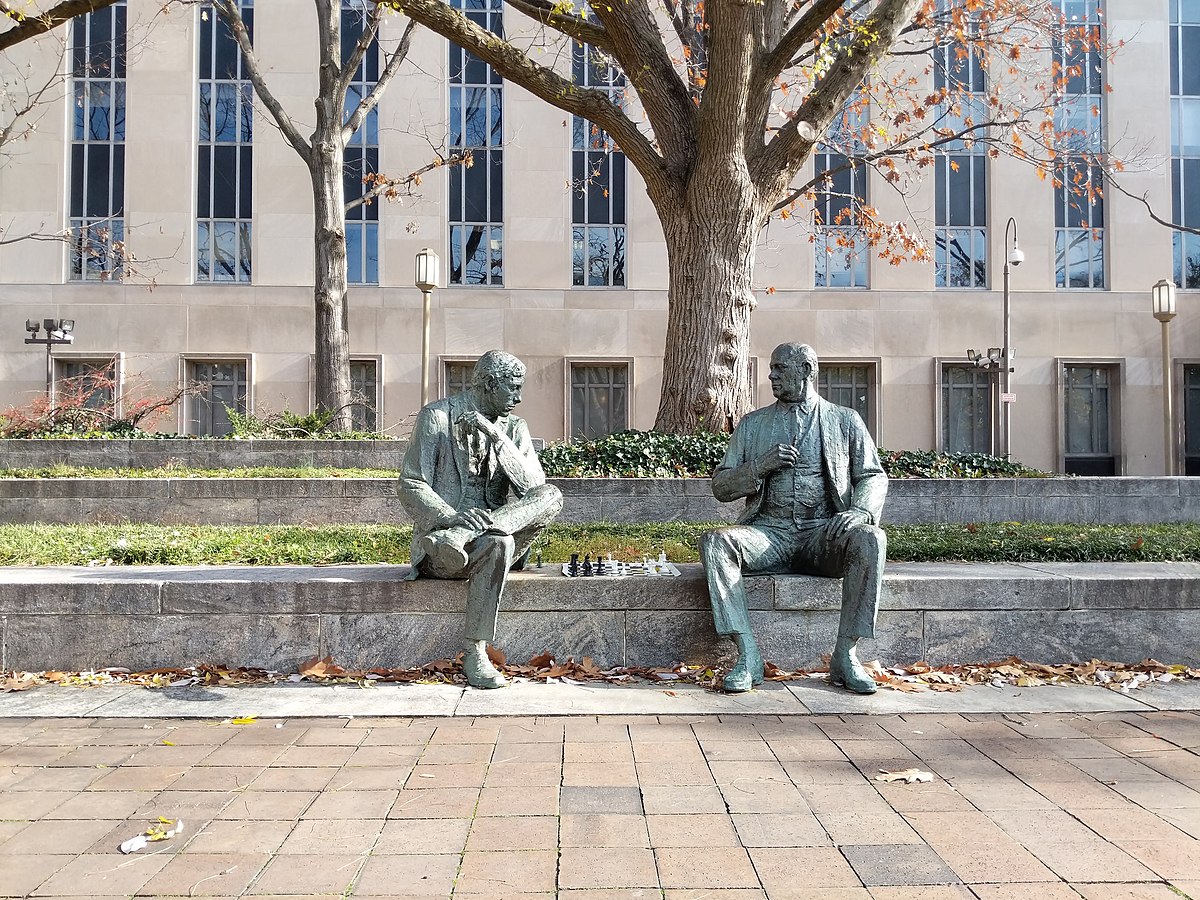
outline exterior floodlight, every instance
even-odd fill
[[[60,331],[64,334],[69,334],[73,332],[74,324],[74,320],[70,319],[63,319],[60,323]]]
[[[36,335],[40,329],[40,324],[35,320],[27,318],[25,326],[27,332]]]
[[[55,346],[72,344],[74,340],[73,330],[75,322],[71,319],[61,319],[45,318],[40,325],[35,319],[26,319],[25,328],[29,335],[24,342],[28,344],[44,345],[46,349],[46,391],[47,399],[52,402],[54,382],[53,351]],[[45,337],[39,336],[41,328],[45,329]]]

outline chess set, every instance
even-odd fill
[[[658,577],[665,576],[676,577],[681,574],[677,566],[666,558],[665,552],[661,552],[656,560],[645,556],[641,562],[628,563],[614,559],[610,552],[605,558],[598,555],[594,563],[590,554],[585,554],[581,563],[579,553],[572,553],[569,562],[562,564],[561,569],[563,575],[570,578],[583,577],[616,577],[647,576]],[[540,556],[538,562],[539,568],[541,564]]]

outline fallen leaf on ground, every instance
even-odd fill
[[[887,783],[903,782],[909,784],[921,782],[932,782],[933,778],[931,773],[915,768],[910,768],[905,770],[894,772],[881,771],[882,774],[875,776],[876,781]]]

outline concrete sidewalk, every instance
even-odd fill
[[[1200,717],[1195,684],[1156,685],[1123,695],[1100,688],[969,689],[960,693],[853,697],[814,680],[727,698],[683,686],[606,687],[528,684],[490,693],[431,686],[346,687],[278,686],[183,692],[117,689],[39,688],[0,699],[0,897],[444,898],[448,897],[707,900],[1103,900],[1200,898]],[[160,817],[185,821],[184,834],[126,858],[116,847]],[[914,768],[932,773],[929,783],[880,783],[874,776]],[[440,707],[437,716],[402,715],[419,700]],[[388,715],[365,714],[359,699],[392,704]],[[513,715],[538,704],[570,715]],[[233,715],[260,715],[251,724],[232,724]],[[622,714],[578,713],[587,704]]]
[[[286,683],[232,687],[189,687],[154,689],[130,686],[88,688],[48,686],[0,696],[0,722],[12,717],[80,717],[106,719],[150,718],[215,719],[254,715],[265,718],[394,716],[452,717],[621,715],[626,716],[693,715],[765,715],[780,716],[941,713],[1144,712],[1155,710],[1200,710],[1200,681],[1157,683],[1125,693],[1097,686],[1059,685],[1028,688],[969,686],[961,691],[908,693],[885,689],[871,696],[859,696],[831,686],[821,676],[797,681],[768,683],[750,693],[734,695],[709,691],[695,685],[664,682],[659,684],[543,683],[517,679],[506,689],[485,692],[447,684],[378,684],[372,687]]]

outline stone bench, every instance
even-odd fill
[[[41,522],[67,524],[128,521],[140,523],[247,524],[408,523],[396,497],[396,479],[224,479],[170,478],[166,479],[42,479],[0,480],[0,521],[15,523]],[[884,518],[890,524],[909,524],[1023,521],[1086,524],[1141,524],[1200,521],[1200,479],[1180,477],[891,480]],[[709,479],[551,479],[565,494],[561,522],[703,522],[735,520],[743,504],[719,504],[712,496]]]
[[[404,581],[408,566],[0,568],[0,670],[77,669],[120,665],[138,669],[209,661],[291,670],[307,657],[329,655],[347,667],[406,667],[453,654],[459,647],[464,584],[432,580]],[[1024,565],[896,563],[887,568],[877,639],[864,645],[864,657],[899,663],[925,659],[932,663],[979,662],[1015,655],[1045,663],[1101,657],[1130,663],[1151,656],[1173,662],[1200,663],[1200,645],[1189,637],[1200,633],[1200,563],[1049,564]],[[684,564],[681,577],[567,579],[549,568],[514,574],[506,592],[497,643],[519,662],[547,649],[562,658],[592,656],[601,666],[712,662],[727,649],[712,630],[702,569]],[[785,667],[815,666],[832,645],[841,587],[837,580],[796,576],[760,576],[749,579],[752,616],[766,657]]]

